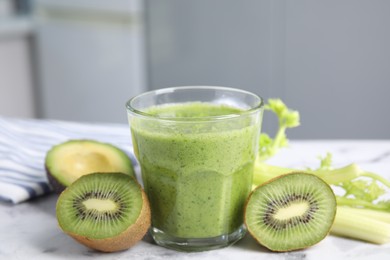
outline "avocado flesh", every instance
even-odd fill
[[[95,172],[122,172],[131,176],[135,177],[133,167],[130,159],[123,151],[113,145],[92,140],[71,140],[52,147],[52,149],[48,151],[45,161],[45,168],[50,183],[58,194],[81,176]]]

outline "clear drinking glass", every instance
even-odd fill
[[[258,139],[260,132],[263,108],[263,102],[260,97],[252,93],[237,89],[221,87],[195,86],[193,87],[178,87],[162,89],[144,93],[129,100],[126,105],[135,153],[140,163],[144,187],[150,202],[152,214],[152,226],[150,232],[157,244],[182,251],[201,251],[228,246],[243,237],[246,231],[243,222],[243,210],[246,199],[251,189],[254,164],[258,149]]]

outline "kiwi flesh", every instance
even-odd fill
[[[272,251],[289,251],[301,249],[309,247],[319,242],[325,238],[329,232],[334,220],[336,212],[336,198],[330,186],[317,176],[305,173],[290,173],[276,178],[259,186],[249,195],[245,208],[245,223],[250,234],[262,245]]]
[[[63,231],[82,244],[93,249],[104,252],[113,252],[128,249],[144,237],[151,223],[151,215],[149,203],[145,193],[134,177],[121,173],[92,173],[81,177],[61,193],[58,199],[56,207],[56,216],[60,227]]]
[[[131,160],[122,150],[113,145],[93,140],[70,140],[54,146],[48,151],[45,160],[45,166],[46,172],[49,182],[56,193],[60,193],[77,179],[83,175],[95,172],[122,172],[134,177],[135,176]]]

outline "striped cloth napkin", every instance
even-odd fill
[[[50,120],[32,119],[22,119],[0,117],[0,201],[11,202],[15,204],[49,193],[52,191],[48,183],[44,167],[44,162],[47,151],[53,146],[70,139],[93,139],[98,141],[110,143],[117,146],[127,153],[132,160],[138,173],[138,165],[134,156],[131,141],[130,131],[128,125],[122,124],[106,124],[80,123]]]

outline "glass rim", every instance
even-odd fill
[[[192,86],[183,86],[171,87],[153,90],[142,93],[133,97],[126,102],[126,107],[128,112],[132,113],[138,116],[144,117],[157,120],[172,121],[212,121],[217,120],[238,118],[247,115],[254,113],[261,110],[264,106],[264,102],[262,97],[249,91],[229,87],[213,86],[198,86],[194,85]],[[175,92],[173,91],[178,90],[187,90],[190,89],[216,90],[218,90],[234,92],[248,95],[253,97],[259,100],[258,104],[255,106],[235,114],[235,113],[224,115],[214,116],[192,117],[191,118],[185,117],[178,117],[158,116],[150,114],[134,108],[131,104],[134,100],[154,93],[156,95]]]

